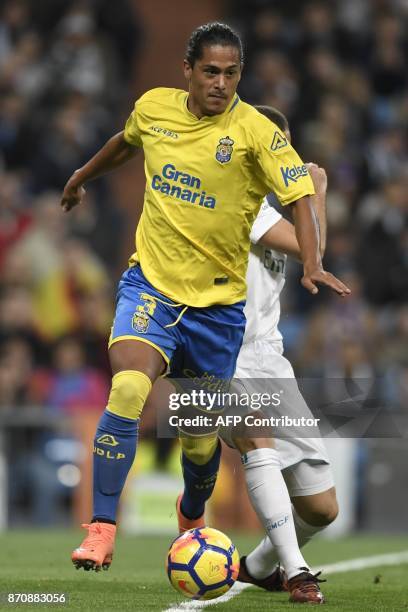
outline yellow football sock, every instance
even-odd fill
[[[125,370],[119,372],[112,377],[112,385],[107,406],[108,411],[121,417],[135,420],[140,417],[143,407],[152,387],[152,383],[149,377],[142,372],[133,370]]]
[[[183,452],[188,459],[197,465],[203,465],[209,462],[213,456],[217,448],[218,442],[218,437],[216,434],[211,436],[201,437],[180,437],[180,440]]]

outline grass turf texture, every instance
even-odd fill
[[[69,560],[69,553],[81,540],[82,533],[70,531],[61,532],[44,530],[32,531],[12,531],[0,535],[1,556],[0,583],[0,594],[25,592],[68,593],[69,603],[65,605],[22,604],[15,606],[1,602],[0,609],[18,608],[28,610],[79,610],[97,612],[120,610],[164,610],[171,605],[187,601],[176,593],[169,584],[164,569],[164,559],[171,538],[159,537],[139,537],[120,535],[118,539],[112,568],[107,572],[92,572],[76,571]],[[370,611],[408,611],[408,564],[395,566],[379,567],[327,576],[328,582],[321,585],[328,601],[324,609],[345,612],[366,609]],[[318,540],[306,547],[306,557],[313,567],[354,558],[408,550],[408,537],[387,537],[359,536],[336,541]],[[271,594],[256,588],[251,587],[228,602],[210,607],[214,610],[245,611],[298,609],[299,605],[288,604],[288,594]],[[247,553],[259,538],[231,534],[241,554]]]

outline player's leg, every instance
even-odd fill
[[[281,471],[281,463],[272,439],[251,438],[234,438],[233,443],[240,453],[245,473],[247,488],[251,503],[266,532],[280,563],[284,566],[289,579],[300,573],[300,569],[308,566],[299,549],[293,517],[290,496]],[[265,578],[270,575],[271,571],[263,576],[253,574],[249,565],[248,571],[257,578]]]
[[[281,471],[282,464],[274,441],[268,437],[262,438],[252,437],[252,429],[248,426],[244,435],[238,437],[236,433],[223,430],[223,435],[229,436],[232,444],[240,453],[244,469],[248,493],[251,503],[283,565],[289,578],[299,573],[299,568],[308,566],[300,552],[296,536],[289,493]],[[261,391],[271,396],[276,389],[284,389],[287,396],[291,397],[292,391],[291,387],[293,371],[289,363],[282,355],[282,344],[258,341],[243,346],[240,353],[235,374],[249,395],[257,394]],[[275,411],[267,416],[277,416],[274,406],[262,408]],[[270,572],[259,578],[265,578],[272,573]],[[286,376],[286,384],[282,379]],[[270,435],[269,431],[264,434]]]
[[[248,556],[241,559],[241,563],[239,579],[270,591],[289,590],[291,602],[299,602],[324,603],[324,597],[320,590],[318,575],[313,575],[309,570],[306,564],[299,569],[303,571],[289,575],[287,581],[283,579],[281,563],[286,567],[282,554],[282,549],[275,541],[268,528],[267,534],[258,546]],[[338,510],[334,487],[324,490],[330,477],[328,472],[329,466],[325,465],[321,472],[314,466],[308,464],[306,472],[308,476],[308,481],[303,491],[311,491],[314,483],[315,491],[321,490],[314,494],[299,495],[292,498],[292,522],[297,538],[296,545],[300,549],[317,533],[323,529],[335,519]],[[291,490],[289,482],[287,490]],[[296,550],[293,545],[292,551]],[[297,492],[301,492],[298,487]]]
[[[215,485],[219,468],[221,452],[221,445],[217,433],[204,437],[180,437],[182,452],[181,458],[184,484],[184,490],[177,500],[177,509],[179,528],[180,532],[205,525],[204,518],[205,504],[211,495]]]
[[[310,540],[314,536],[334,521],[338,513],[338,506],[330,466],[324,463],[312,463],[308,461],[302,461],[297,464],[288,468],[283,471],[292,502],[292,513],[299,547],[303,548]],[[278,550],[274,547],[269,538],[265,537],[261,542],[246,558],[246,565],[251,576],[261,580],[266,578],[275,571],[277,565],[280,561]]]
[[[93,522],[115,523],[119,498],[135,456],[140,418],[144,404],[155,380],[164,370],[166,365],[162,355],[150,345],[134,340],[123,340],[112,345],[109,352],[113,376],[111,389],[106,409],[101,418],[96,433],[94,443],[94,511]]]
[[[94,508],[88,536],[72,554],[72,560],[76,566],[91,569],[108,568],[111,562],[116,526],[116,517],[120,496],[135,456],[140,418],[143,407],[155,379],[164,371],[176,344],[174,335],[165,328],[166,323],[174,318],[174,312],[159,302],[160,296],[146,281],[138,269],[125,272],[119,287],[118,301],[110,344],[109,353],[113,376],[108,402],[97,429],[94,441],[94,466],[93,480]]]
[[[297,536],[297,527],[292,511],[290,492],[281,471],[282,467],[282,459],[279,449],[280,440],[276,441],[275,448],[271,448],[271,441],[255,438],[239,438],[232,436],[233,445],[241,452],[250,500],[267,534],[261,545],[269,551],[273,550],[278,560],[285,568],[289,580],[287,584],[291,601],[322,603],[324,599],[319,587],[317,579],[309,572],[308,565],[301,554]],[[236,375],[243,383],[246,378],[252,379],[250,384],[269,392],[284,389],[280,392],[286,403],[280,407],[280,414],[273,413],[272,416],[282,416],[282,410],[291,416],[291,410],[303,413],[309,411],[298,390],[291,365],[283,356],[281,343],[261,342],[245,345],[239,357]],[[248,557],[243,557],[240,574],[243,580],[270,590],[281,590],[284,586],[281,569],[277,563],[268,566],[267,572]],[[257,378],[263,378],[262,384]]]
[[[140,418],[144,404],[154,381],[161,373],[165,367],[165,361],[159,352],[149,345],[133,340],[124,340],[112,346],[109,352],[113,375],[112,384],[107,406],[99,422],[94,441],[93,484],[93,516],[90,525],[86,525],[89,531],[88,535],[79,548],[72,553],[72,560],[77,568],[92,569],[108,568],[111,562],[116,531],[116,520],[119,501],[128,473],[133,463],[136,451]]]
[[[186,348],[183,358],[183,364],[179,366],[179,372],[183,373],[187,367],[190,372],[196,372],[197,379],[204,378],[206,382],[213,381],[212,389],[225,389],[225,384],[232,378],[245,327],[245,318],[243,314],[243,302],[229,306],[205,308],[192,313],[187,312],[182,322],[182,329]],[[221,444],[215,431],[208,431],[207,436],[195,437],[181,437],[184,490],[177,503],[179,531],[203,525],[205,504],[210,497],[215,485],[219,468],[221,453]]]

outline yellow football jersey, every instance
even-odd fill
[[[147,92],[137,102],[126,124],[124,135],[127,142],[144,149],[146,185],[143,211],[136,232],[136,251],[129,263],[139,262],[146,278],[158,290],[176,302],[196,307],[204,307],[216,304],[231,304],[246,298],[245,277],[248,259],[250,230],[264,196],[272,190],[284,206],[306,195],[314,194],[313,184],[306,167],[278,127],[252,107],[235,96],[223,114],[197,119],[187,108],[187,92],[175,89],[158,88]]]

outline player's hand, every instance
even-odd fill
[[[349,295],[351,291],[346,285],[332,274],[321,269],[318,269],[311,272],[304,271],[304,275],[301,280],[301,285],[314,295],[318,293],[318,284],[327,286],[342,297]]]
[[[312,179],[316,193],[317,194],[324,195],[327,190],[328,181],[325,169],[321,167],[314,163],[307,163],[306,166]]]
[[[74,179],[74,176],[72,176],[65,185],[61,201],[61,206],[65,213],[67,212],[77,205],[81,203],[86,193],[85,189],[80,185],[77,184]]]

